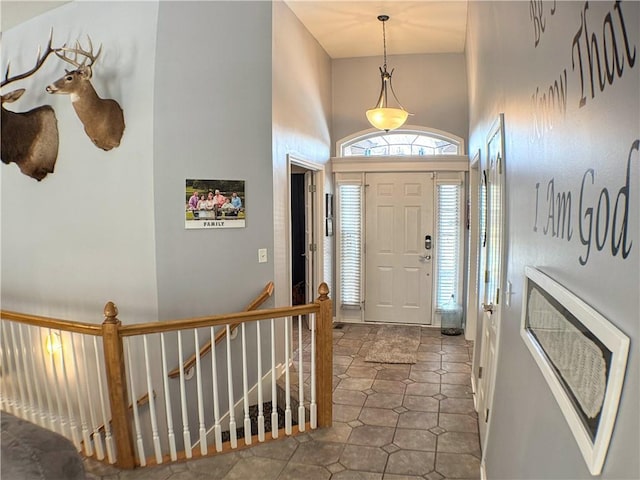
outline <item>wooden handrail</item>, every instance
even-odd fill
[[[319,307],[313,304],[299,306],[274,308],[249,312],[242,312],[212,316],[190,318],[179,320],[174,320],[159,322],[152,322],[129,325],[123,325],[120,330],[122,336],[130,336],[143,335],[188,329],[193,329],[239,323],[243,323],[260,320],[267,319],[301,315],[319,312]]]
[[[48,328],[95,336],[102,336],[102,327],[98,324],[92,324],[84,322],[72,321],[47,317],[41,316],[30,315],[22,313],[4,310],[0,310],[0,318],[43,328]]]
[[[266,301],[273,293],[274,285],[272,281],[270,281],[259,295],[246,307],[244,311],[254,311]],[[195,353],[185,361],[183,365],[183,370],[186,371],[194,366],[196,362],[196,355]],[[211,350],[212,345],[210,340],[201,347],[199,354],[201,358]],[[214,338],[216,345],[226,337],[226,328],[220,330]],[[169,378],[173,378],[178,377],[180,373],[180,367],[178,366],[168,373]],[[230,326],[230,332],[233,332],[241,323],[235,323]]]
[[[332,302],[328,295],[329,290],[325,282],[318,288],[319,298],[312,304],[240,312],[220,315],[180,319],[161,322],[153,322],[124,326],[117,317],[118,313],[117,307],[110,301],[104,307],[104,322],[100,325],[89,324],[36,316],[0,310],[1,318],[41,327],[90,335],[102,336],[107,392],[112,417],[110,421],[116,456],[116,466],[122,469],[133,469],[136,464],[132,417],[128,397],[123,338],[131,336],[191,329],[228,325],[235,329],[238,325],[248,322],[266,319],[284,318],[307,314],[314,314],[316,321],[315,359],[316,371],[315,391],[317,392],[317,415],[310,417],[317,419],[317,427],[329,427],[332,422],[332,352],[333,348],[332,331]],[[273,284],[269,283],[264,290],[246,309],[257,308],[273,293]],[[140,403],[147,401],[149,397],[145,395],[137,401]],[[215,338],[224,338],[219,331]]]
[[[265,302],[269,298],[273,295],[274,285],[272,281],[269,281],[265,286],[261,293],[245,308],[245,311],[250,311],[255,310]]]

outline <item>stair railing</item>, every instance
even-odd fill
[[[244,311],[252,311],[257,309],[268,299],[272,296],[274,288],[273,282],[269,282],[264,288],[262,292],[246,307]],[[195,353],[185,361],[183,365],[184,372],[187,372],[195,366],[196,362],[196,355]],[[212,345],[212,341],[207,341],[200,349],[199,354],[201,358],[211,351]],[[226,338],[226,329],[220,329],[214,340],[216,345]],[[169,372],[168,377],[175,378],[180,375],[180,367],[178,366]],[[231,325],[230,330],[232,334],[240,324]]]
[[[312,304],[185,319],[127,325],[120,323],[116,306],[110,301],[104,308],[105,321],[100,325],[35,316],[1,310],[0,341],[2,374],[0,378],[0,407],[20,417],[69,437],[83,454],[127,468],[157,464],[239,448],[267,441],[265,424],[271,423],[271,438],[294,434],[307,428],[330,426],[332,417],[332,306],[325,283],[320,286],[318,299]],[[298,426],[292,425],[290,388],[297,380],[303,403],[298,408]],[[297,343],[292,337],[292,318],[301,329],[303,314],[309,317],[310,345],[304,344],[299,332]],[[194,382],[185,374],[183,354],[185,349],[195,349]],[[167,362],[178,356],[180,385],[168,382]],[[202,360],[200,334],[207,333],[211,344],[210,363]],[[276,382],[282,375],[287,386],[285,405],[277,405]],[[252,396],[258,399],[257,427],[250,417]],[[130,400],[144,394],[152,391],[143,407]],[[226,332],[226,343],[215,344],[220,329]],[[236,427],[236,409],[244,415],[240,428]],[[232,342],[231,329],[238,326],[241,333]],[[297,365],[290,355],[290,344],[297,350]],[[290,368],[298,372],[298,378],[290,378]],[[191,348],[182,338],[192,336]],[[311,349],[311,356],[307,359],[302,352]],[[269,404],[272,410],[270,417],[264,407]],[[179,414],[181,421],[174,422],[173,414]]]

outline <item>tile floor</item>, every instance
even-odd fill
[[[252,448],[174,464],[127,471],[123,471],[89,460],[85,461],[88,479],[115,480],[143,479],[164,480],[301,480],[401,480],[480,479],[480,453],[477,418],[473,405],[470,382],[472,343],[465,341],[463,336],[443,336],[438,329],[422,328],[416,364],[382,364],[365,362],[366,353],[380,326],[375,325],[339,324],[334,333],[334,422],[332,427],[274,441]]]

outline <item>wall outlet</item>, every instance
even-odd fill
[[[267,249],[265,248],[260,248],[262,249],[258,249],[258,262],[261,263],[265,263],[268,261],[267,254]]]

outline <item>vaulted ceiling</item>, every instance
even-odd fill
[[[382,55],[382,24],[376,17],[381,14],[389,15],[390,19],[386,24],[387,49],[388,55],[424,53],[460,53],[464,51],[467,14],[467,0],[420,0],[414,1],[390,0],[285,0],[288,6],[318,41],[331,58],[343,58]],[[63,1],[1,0],[0,31],[4,31],[29,19],[68,2]]]
[[[416,1],[336,0],[285,0],[288,6],[322,46],[331,58],[343,58],[381,55],[383,50],[382,29],[381,22],[377,19],[378,15],[385,14],[391,17],[386,23],[387,55],[400,54],[437,53],[462,53],[465,47],[467,12],[467,1],[448,0],[442,1],[420,0]]]

